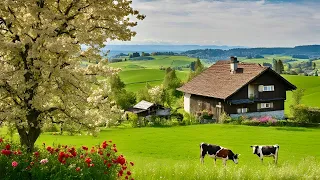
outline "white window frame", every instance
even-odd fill
[[[268,86],[263,86],[263,91],[266,92],[270,91],[274,91],[274,85],[266,85]]]
[[[261,103],[260,108],[263,109],[267,109],[272,108],[272,104],[270,103]]]
[[[237,113],[240,114],[247,113],[248,112],[248,108],[237,108]]]

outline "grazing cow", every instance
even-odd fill
[[[273,157],[276,165],[277,163],[278,157],[279,145],[268,146],[254,145],[253,146],[249,146],[253,149],[253,154],[257,154],[258,156],[261,160],[262,163],[263,161],[263,157]]]
[[[216,159],[221,159],[223,160],[223,164],[226,165],[226,161],[229,160],[233,160],[235,164],[238,164],[238,156],[239,158],[240,154],[235,154],[230,150],[226,148],[221,147],[221,146],[204,143],[201,143],[200,146],[200,161],[203,165],[205,156],[207,153],[209,157],[214,158],[215,165],[216,163]]]

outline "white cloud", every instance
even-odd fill
[[[162,43],[185,44],[189,43],[198,44],[219,44],[249,46],[291,46],[305,44],[320,44],[320,1],[307,2],[301,3],[288,3],[274,2],[262,0],[263,1],[215,0],[138,0],[133,0],[133,6],[148,17],[145,20],[139,23],[135,29],[138,33],[131,44],[136,42],[143,43],[150,43],[155,42]]]

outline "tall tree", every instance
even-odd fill
[[[277,62],[278,68],[279,69],[277,69],[279,74],[282,74],[284,70],[284,66],[282,60],[279,59]]]
[[[317,63],[313,62],[313,67],[314,71],[316,68],[316,64]]]
[[[182,85],[182,84],[181,80],[177,77],[175,70],[174,69],[170,71],[167,71],[167,72],[164,78],[163,85],[164,89],[165,89],[171,92],[171,95],[173,95],[177,97],[179,97],[181,94],[182,93],[176,90],[176,89]]]
[[[199,74],[204,71],[205,68],[204,67],[199,58],[196,59],[198,60],[194,62],[194,70],[193,72],[192,67],[190,72],[189,75],[187,82],[188,81],[189,81],[193,79],[193,78]]]
[[[275,59],[273,59],[273,70],[277,72],[278,72],[278,68],[279,70],[278,65],[278,61]]]
[[[88,129],[93,129],[101,121],[105,121],[112,115],[108,95],[110,87],[103,82],[97,80],[96,75],[107,77],[116,71],[104,65],[100,52],[107,40],[130,40],[136,33],[130,29],[138,24],[130,19],[141,20],[145,17],[131,7],[131,1],[82,0],[3,0],[0,3],[0,106],[0,120],[15,124],[19,134],[21,144],[27,146],[29,151],[33,150],[35,142],[40,135],[42,126],[45,122],[54,123],[66,122],[80,124]],[[80,66],[83,61],[100,63],[84,67]]]

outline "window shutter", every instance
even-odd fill
[[[261,92],[263,92],[263,85],[259,85],[258,87],[258,91]]]
[[[257,109],[260,110],[261,108],[261,103],[257,103]]]
[[[242,113],[241,112],[241,108],[238,108],[237,111],[238,114]]]
[[[273,102],[270,103],[270,108],[273,108]]]

